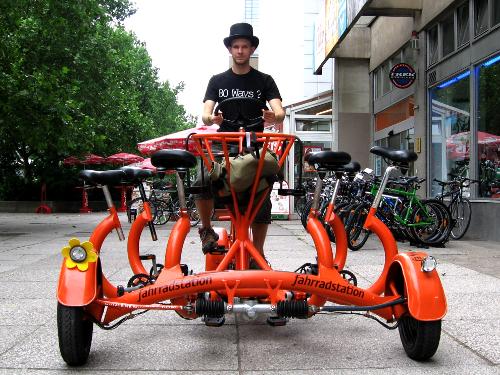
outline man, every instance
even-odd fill
[[[232,68],[211,78],[208,85],[204,99],[204,105],[202,119],[205,125],[219,124],[219,131],[235,131],[229,129],[224,122],[224,114],[213,115],[215,104],[227,98],[243,96],[259,99],[264,103],[268,102],[272,110],[262,110],[262,120],[268,123],[279,123],[283,121],[285,113],[282,107],[280,93],[272,77],[256,70],[250,66],[250,58],[259,44],[259,39],[253,35],[253,27],[247,23],[238,23],[231,26],[229,36],[224,39],[224,44],[232,57],[233,63]],[[201,219],[202,227],[198,230],[202,241],[202,249],[204,253],[208,252],[217,245],[218,235],[214,232],[210,220],[214,205],[212,196],[206,194],[196,197],[196,205]],[[271,203],[269,198],[264,202],[252,225],[253,243],[263,256],[263,249],[268,227],[271,217]]]

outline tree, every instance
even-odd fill
[[[89,152],[107,155],[120,151],[135,151],[137,142],[191,126],[194,122],[177,102],[177,95],[184,85],[171,88],[168,82],[160,82],[144,44],[122,27],[121,22],[135,11],[128,0],[90,0],[74,2],[63,2],[59,0],[5,0],[0,3],[0,84],[0,161],[4,167],[0,175],[0,199],[37,198],[28,192],[42,180],[54,185],[66,177],[55,166],[67,155],[82,155]]]

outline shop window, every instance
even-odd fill
[[[436,62],[438,61],[438,29],[437,25],[435,26],[429,30],[428,35],[428,57],[429,65],[431,65]]]
[[[391,60],[391,68],[396,65],[400,63],[401,63],[401,53],[397,53],[399,54],[394,55]]]
[[[457,8],[457,44],[459,47],[468,43],[470,39],[469,32],[469,5],[467,1],[466,3],[461,6]]]
[[[410,129],[394,134],[382,139],[375,141],[375,145],[399,150],[402,149],[414,151],[414,129],[410,127]],[[374,170],[376,175],[378,176],[382,175],[387,167],[387,165],[383,159],[379,156],[375,156],[375,161]],[[409,177],[415,175],[414,163],[413,162],[409,164],[409,167],[406,173]]]
[[[466,71],[435,87],[430,90],[432,123],[431,132],[431,143],[430,154],[431,160],[430,181],[436,178],[440,180],[446,180],[449,173],[465,176],[470,176],[469,172],[470,146],[471,139],[470,134],[470,72]],[[440,191],[439,185],[432,183],[431,195],[437,195]]]
[[[412,66],[416,71],[416,50],[410,47],[409,43],[403,50],[403,62],[408,64]]]
[[[488,0],[474,0],[474,32],[476,36],[484,32],[488,29]]]
[[[500,24],[500,1],[496,0],[497,1],[493,1],[493,25],[495,25]]]
[[[442,34],[442,57],[447,55],[455,50],[454,31],[454,14],[452,13],[445,19],[441,22]]]
[[[314,131],[324,131],[328,132],[331,131],[331,121],[326,119],[318,120],[307,119],[303,119],[301,120],[296,120],[296,131],[303,131],[307,132]]]
[[[390,81],[389,78],[389,63],[387,62],[385,63],[384,63],[382,67],[381,72],[382,78],[381,76],[382,84],[382,94],[384,95],[390,91],[391,87]]]
[[[498,110],[500,107],[500,55],[499,55],[483,63],[478,69],[478,79],[479,83],[478,96],[478,109],[477,118],[478,130],[477,134],[478,166],[478,171],[480,183],[479,192],[479,197],[494,198],[500,198],[500,111]]]
[[[375,97],[378,98],[382,96],[383,95],[382,90],[382,69],[378,69],[376,70],[375,79],[375,85],[376,89]]]
[[[295,186],[297,186],[298,180],[298,176],[299,168],[302,168],[302,175],[304,179],[317,178],[317,173],[305,160],[305,155],[312,152],[325,151],[331,150],[332,145],[331,142],[311,141],[303,141],[302,159],[299,159],[299,147],[294,147],[294,176]]]

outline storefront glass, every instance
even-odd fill
[[[401,132],[379,140],[375,141],[375,145],[395,149],[402,150],[402,149],[414,151],[414,127],[409,129]],[[387,165],[380,156],[375,156],[375,174],[380,177],[385,171]],[[406,175],[411,176],[415,175],[414,162],[408,164],[409,166]]]
[[[478,151],[478,169],[480,182],[479,196],[489,198],[500,198],[500,54],[487,61],[477,68],[478,80],[478,98],[477,119],[478,129],[477,133]]]
[[[299,147],[294,147],[294,162],[295,186],[297,186],[298,180],[298,175],[299,169],[297,169],[302,167],[303,179],[309,179],[317,177],[317,173],[314,171],[313,167],[308,164],[304,159],[306,154],[312,153],[314,152],[331,150],[332,145],[331,142],[313,141],[303,141],[302,159],[300,159],[299,154]]]
[[[449,173],[458,175],[469,176],[470,126],[470,72],[466,71],[435,87],[430,90],[432,124],[431,128],[430,171],[430,181],[436,178],[440,180],[447,180]],[[441,191],[438,185],[432,181],[431,194],[436,195]]]
[[[316,120],[312,119],[296,119],[296,132],[304,132],[302,131],[310,132],[316,132],[320,131],[331,132],[331,120],[327,119],[320,119]]]

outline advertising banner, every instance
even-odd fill
[[[314,32],[314,69],[316,73],[324,63],[327,57],[336,46],[339,40],[346,32],[358,15],[362,8],[368,0],[325,0],[322,4],[321,8],[316,20]]]

